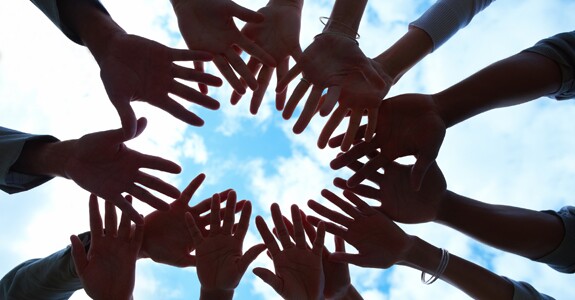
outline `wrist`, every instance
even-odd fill
[[[454,212],[458,213],[456,209],[455,211],[452,206],[454,201],[457,201],[457,194],[447,189],[442,198],[439,202],[437,210],[436,217],[434,221],[441,224],[450,224],[451,214]]]
[[[416,236],[410,236],[411,244],[403,260],[398,262],[398,264],[410,267],[430,274],[434,272],[437,268],[440,263],[442,253],[440,249],[430,244]]]
[[[233,299],[234,289],[229,290],[223,289],[206,289],[206,288],[202,286],[200,292],[200,300],[207,300],[216,299],[220,300],[227,299]]]
[[[303,0],[270,0],[267,4],[266,6],[290,6],[295,7],[301,10],[302,10],[303,6]]]

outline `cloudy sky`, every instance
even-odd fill
[[[297,203],[309,212],[305,204],[308,199],[321,200],[320,189],[332,187],[331,182],[335,176],[349,176],[348,170],[334,171],[327,165],[337,152],[317,149],[315,141],[324,123],[325,118],[316,118],[303,134],[295,135],[290,131],[294,120],[285,121],[273,107],[273,82],[258,116],[249,115],[248,96],[237,106],[229,105],[230,85],[211,90],[211,95],[222,103],[222,109],[215,111],[192,107],[207,123],[201,128],[187,126],[162,111],[143,105],[135,105],[138,115],[148,117],[148,127],[142,136],[128,144],[140,152],[163,156],[183,166],[182,174],[175,176],[157,175],[181,188],[200,172],[207,173],[207,179],[194,199],[203,199],[218,191],[234,187],[240,198],[253,200],[254,216],[259,214],[269,219],[269,205],[277,201],[286,213],[291,203]],[[570,153],[575,146],[575,105],[569,101],[560,102],[543,98],[521,106],[489,112],[449,129],[438,159],[451,190],[482,201],[520,206],[533,209],[557,209],[569,203],[575,192],[575,156]],[[52,134],[63,140],[77,138],[87,133],[119,127],[119,120],[103,89],[96,64],[88,51],[70,41],[28,1],[0,1],[0,125],[27,132]],[[575,5],[573,1],[497,1],[476,17],[471,24],[414,68],[390,91],[389,96],[410,92],[433,93],[450,86],[489,64],[513,54],[554,33],[574,30],[569,25]],[[15,195],[0,194],[0,275],[26,259],[45,256],[66,246],[70,234],[86,231],[88,227],[88,194],[69,180],[56,179],[33,190]],[[537,289],[558,299],[574,299],[575,291],[566,289],[572,282],[568,276],[522,258],[485,247],[450,229],[434,224],[401,226],[407,231],[451,252],[480,264],[504,276],[532,283]],[[380,270],[352,267],[352,282],[366,299],[461,299],[465,295],[442,281],[425,287],[419,281],[419,272],[403,267]],[[387,48],[407,30],[407,25],[435,1],[382,0],[369,3],[360,27],[360,44],[366,54],[373,57]],[[186,48],[177,30],[176,20],[168,0],[102,1],[117,22],[129,32],[178,48]],[[194,269],[180,269],[156,264],[148,260],[138,262],[137,281],[134,295],[136,299],[193,299],[198,297],[199,286]],[[308,0],[305,4],[302,19],[301,45],[305,48],[322,28],[319,17],[329,15],[334,0]],[[236,291],[236,299],[277,299],[274,291],[248,271]],[[267,3],[262,0],[243,0],[237,3],[256,10]],[[246,248],[261,241],[252,225],[245,243]],[[272,266],[264,254],[252,266]],[[150,213],[150,207],[136,204],[138,211]],[[89,299],[83,292],[77,292],[72,299]],[[217,70],[211,66],[207,71],[217,75]]]

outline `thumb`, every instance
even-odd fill
[[[272,272],[269,270],[265,268],[258,267],[253,269],[253,273],[273,288],[279,294],[280,294],[282,285],[281,279]]]
[[[247,23],[258,23],[263,21],[265,17],[261,14],[241,6],[231,1],[230,0],[229,6],[230,4],[230,11],[231,15]]]
[[[74,235],[72,235],[71,237],[70,235],[72,257],[74,262],[76,272],[78,275],[82,274],[85,268],[88,263],[87,255],[83,244],[80,240],[78,236]]]
[[[414,190],[419,191],[422,185],[425,176],[431,164],[433,163],[434,159],[424,156],[418,157],[416,162],[413,166],[411,170],[410,178],[410,182],[411,186]]]
[[[137,122],[135,114],[128,101],[127,103],[123,103],[115,105],[117,111],[121,120],[122,127],[124,135],[127,139],[131,139],[135,137],[137,128]]]

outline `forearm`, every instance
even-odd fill
[[[471,117],[491,109],[520,104],[554,92],[558,89],[561,83],[561,74],[559,66],[552,60],[539,54],[527,52],[522,52],[497,62],[483,69],[462,81],[447,89],[434,95],[435,102],[438,107],[441,116],[448,128]]]
[[[17,161],[12,166],[11,170],[16,172],[34,175],[40,175],[67,178],[64,168],[66,164],[67,160],[70,156],[74,141],[70,140],[71,141],[54,142],[34,141],[30,141],[25,144]]]
[[[62,22],[64,23],[79,36],[83,43],[90,51],[98,62],[106,54],[110,39],[117,34],[125,34],[125,31],[112,19],[110,15],[100,9],[92,1],[64,0],[59,0],[58,5]]]
[[[556,216],[541,212],[510,206],[489,204],[474,200],[449,191],[448,190],[439,210],[436,222],[446,225],[490,246],[531,259],[538,259],[555,250],[560,244],[565,234],[565,230],[562,221]]]
[[[282,5],[289,5],[294,6],[300,9],[301,10],[302,9],[304,4],[304,0],[269,0],[269,3],[268,1],[267,6]]]
[[[353,37],[356,37],[363,13],[367,4],[367,0],[336,0],[329,18],[323,31],[326,32],[337,32],[344,33]]]
[[[438,277],[475,299],[512,299],[514,290],[513,286],[510,282],[486,269],[450,253],[446,270]],[[405,261],[399,263],[419,270],[429,274],[434,274],[440,263],[442,255],[440,249],[416,237],[412,237],[412,245],[406,256]],[[476,284],[481,281],[480,285]]]
[[[211,300],[215,299],[220,300],[233,299],[234,291],[235,290],[213,290],[209,291],[203,288],[201,288],[200,293],[200,300]]]
[[[377,62],[380,63],[389,76],[393,78],[394,85],[404,74],[433,50],[433,43],[429,35],[424,31],[416,27],[410,26],[407,33],[404,35],[388,49],[373,59]]]

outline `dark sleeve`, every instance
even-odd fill
[[[506,277],[502,277],[511,283],[514,287],[514,291],[513,300],[554,300],[554,298],[544,294],[540,293],[528,283],[519,281],[515,281]]]
[[[555,215],[561,219],[564,225],[565,235],[560,245],[555,250],[541,258],[535,260],[535,261],[547,264],[552,268],[563,273],[575,273],[575,207],[571,206],[567,206],[556,212],[554,211],[543,211],[543,212]]]
[[[575,31],[561,33],[538,42],[533,46],[523,51],[537,53],[546,57],[556,62],[561,69],[562,81],[559,90],[546,96],[561,100],[575,98]]]
[[[65,300],[70,298],[75,291],[83,288],[79,278],[76,273],[71,251],[71,245],[44,258],[38,259],[32,259],[22,263],[13,269],[0,280],[0,299],[21,300],[29,300],[33,299],[42,300]],[[78,236],[87,249],[90,244],[90,233],[86,232]]]
[[[78,44],[83,45],[83,43],[80,37],[64,23],[61,21],[58,6],[57,0],[31,0],[31,2],[45,14],[68,38]],[[76,1],[86,1],[90,3],[103,12],[109,15],[108,11],[105,8],[100,2],[99,0],[73,0]]]
[[[12,171],[11,168],[20,156],[26,142],[31,141],[36,141],[55,142],[59,140],[54,137],[47,135],[35,135],[17,131],[8,128],[0,127],[0,189],[11,194],[28,190],[40,185],[53,178],[48,176],[42,176],[25,174]]]

